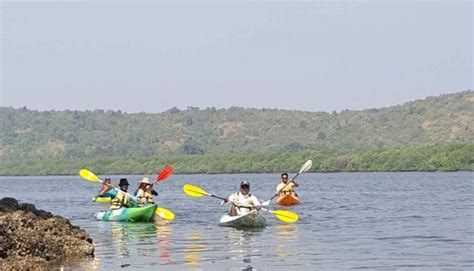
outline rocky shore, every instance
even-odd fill
[[[49,212],[42,210],[37,210],[33,204],[23,203],[19,204],[17,200],[13,198],[4,198],[0,200],[0,270],[50,270],[52,266],[58,266],[62,261],[80,260],[81,258],[94,256],[94,248],[91,237],[83,230],[76,226],[71,225],[70,221],[60,216],[55,216]]]

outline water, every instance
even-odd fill
[[[227,207],[221,207],[219,200],[212,198],[191,198],[182,193],[182,185],[186,183],[197,185],[216,195],[226,196],[237,190],[241,179],[250,179],[252,192],[262,201],[269,199],[278,182],[279,174],[189,175],[174,175],[158,185],[159,195],[157,201],[175,213],[176,219],[170,223],[124,223],[96,221],[92,215],[105,207],[90,201],[100,186],[73,176],[37,177],[0,177],[0,197],[10,196],[70,219],[72,223],[86,229],[93,238],[96,249],[96,259],[77,263],[73,268],[92,270],[136,269],[147,270],[165,269],[176,270],[261,270],[290,268],[294,270],[336,270],[340,269],[375,270],[474,270],[474,173],[468,172],[449,173],[356,173],[322,174],[306,173],[297,178],[301,186],[298,191],[303,204],[288,209],[301,215],[297,224],[285,224],[268,213],[264,213],[270,225],[261,230],[240,230],[217,226],[218,220]],[[129,180],[138,181],[143,176],[127,176]],[[120,176],[112,176],[112,181],[117,181]]]

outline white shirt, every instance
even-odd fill
[[[252,207],[259,206],[261,205],[257,198],[249,193],[250,194],[244,195],[240,192],[237,192],[230,195],[229,200],[230,203],[233,203],[238,206],[245,207]],[[249,213],[248,212],[252,209],[246,208],[237,208],[237,214]]]

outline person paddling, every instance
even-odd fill
[[[129,184],[127,179],[126,178],[122,178],[119,182],[119,189],[120,189],[112,199],[110,203],[111,203],[110,209],[119,209],[124,207],[128,207],[129,203],[130,203],[130,198],[129,196],[119,192],[121,191],[126,192],[127,192]]]
[[[294,188],[299,186],[300,185],[293,180],[289,182],[288,179],[288,173],[285,172],[281,174],[281,183],[277,186],[276,190],[276,194],[280,195],[284,195],[294,193],[295,196],[297,196],[296,191],[295,193]]]
[[[153,195],[157,196],[158,194],[153,188],[153,186],[148,177],[144,177],[139,183],[139,186],[135,195],[142,204],[150,204],[154,203]]]
[[[261,205],[257,198],[254,195],[250,194],[250,184],[247,180],[243,180],[240,185],[240,191],[233,194],[228,197],[224,198],[224,203],[228,203],[228,202],[232,203],[229,213],[230,216],[234,216],[244,214],[249,212],[254,209],[261,210]]]
[[[113,188],[112,184],[111,179],[110,177],[106,177],[98,193],[98,197],[102,197],[106,198],[108,197],[112,198],[116,196],[117,191]]]

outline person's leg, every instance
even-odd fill
[[[229,212],[229,215],[232,216],[237,216],[237,212],[236,207],[232,206]]]

